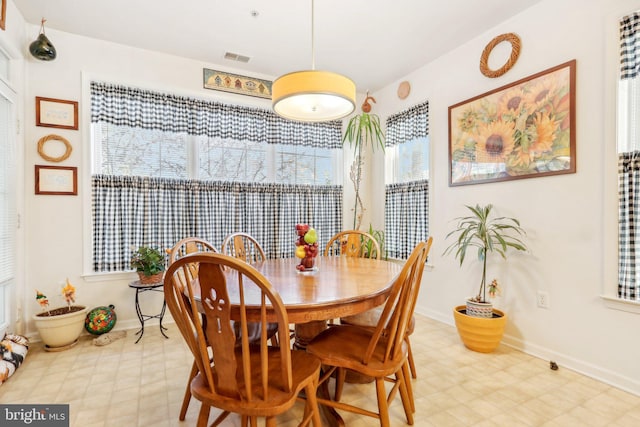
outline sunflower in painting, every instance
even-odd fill
[[[556,159],[569,153],[570,135],[569,121],[571,104],[570,99],[569,68],[565,67],[502,90],[498,90],[450,108],[452,177],[453,182],[524,175],[552,170]]]

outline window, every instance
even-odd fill
[[[15,131],[12,126],[15,120],[14,104],[15,98],[15,93],[6,83],[8,79],[9,58],[0,50],[0,337],[10,325],[13,317],[12,309],[15,305],[16,245],[16,222],[17,216],[16,197],[16,150]]]
[[[385,242],[388,254],[392,258],[407,258],[416,244],[429,236],[428,223],[428,200],[429,152],[428,119],[428,103],[425,102],[400,113],[390,116],[387,120],[386,127],[387,133],[385,159]]]
[[[620,22],[620,37],[621,59],[620,78],[618,88],[618,183],[619,211],[618,298],[640,301],[640,259],[636,243],[640,241],[640,208],[637,201],[640,197],[640,11],[623,18]]]
[[[132,246],[150,243],[167,249],[183,237],[197,236],[219,245],[226,234],[238,231],[248,232],[260,241],[269,257],[293,256],[292,238],[295,222],[305,222],[315,225],[322,241],[342,229],[341,142],[341,122],[304,123],[285,120],[266,110],[236,106],[96,82],[91,82],[92,136],[95,156],[92,181],[93,225],[93,271],[126,271]]]

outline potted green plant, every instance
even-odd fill
[[[141,283],[146,284],[162,282],[162,278],[165,268],[165,253],[159,249],[151,246],[140,246],[132,253],[130,261],[131,267],[137,271]]]
[[[370,143],[374,151],[377,145],[384,151],[385,143],[385,137],[382,131],[379,117],[375,114],[371,114],[371,105],[368,101],[376,102],[374,98],[369,96],[367,91],[367,95],[361,107],[362,113],[354,116],[349,120],[342,140],[343,144],[348,140],[350,147],[354,147],[355,157],[350,169],[350,178],[354,185],[355,191],[355,196],[353,228],[355,230],[360,228],[364,207],[360,195],[360,186],[362,175],[362,167],[364,163],[364,157],[361,149]]]
[[[493,205],[489,204],[485,206],[466,206],[472,215],[457,218],[457,226],[445,237],[456,239],[445,249],[444,254],[454,254],[461,267],[466,257],[468,249],[477,251],[477,259],[482,263],[482,273],[477,294],[469,298],[466,306],[459,306],[454,309],[454,316],[458,330],[466,346],[474,350],[487,352],[493,351],[501,339],[506,321],[506,315],[501,311],[493,308],[490,299],[486,296],[493,297],[498,291],[498,282],[496,278],[487,284],[487,259],[490,254],[496,253],[506,260],[509,248],[519,251],[527,251],[526,246],[522,239],[526,234],[519,221],[514,218],[492,216]],[[497,328],[492,333],[492,343],[485,343],[486,336],[475,337],[471,339],[472,344],[468,345],[462,333],[472,332],[479,327],[485,328]],[[481,335],[487,335],[488,331],[484,330]],[[465,321],[462,332],[460,324]],[[491,322],[482,322],[483,318]],[[477,340],[483,341],[478,345]]]
[[[42,312],[34,315],[33,318],[35,325],[47,351],[60,351],[70,348],[76,344],[83,329],[87,310],[86,306],[72,304],[75,303],[75,288],[67,279],[65,284],[62,289],[62,294],[67,304],[61,307],[49,309],[49,302],[47,297],[36,289],[36,300],[42,308]]]

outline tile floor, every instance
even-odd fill
[[[417,315],[416,331],[412,337],[413,350],[418,366],[418,378],[413,382],[416,401],[415,426],[462,426],[486,427],[543,426],[551,427],[588,426],[612,426],[625,427],[640,426],[640,398],[561,367],[556,371],[549,370],[549,363],[504,346],[491,354],[482,354],[469,351],[459,341],[455,328]],[[185,422],[178,422],[178,415],[192,359],[175,326],[168,325],[170,339],[164,339],[150,322],[140,343],[135,344],[134,331],[129,331],[126,338],[101,347],[92,345],[92,338],[86,335],[73,349],[56,353],[43,351],[41,343],[33,343],[23,366],[0,389],[0,403],[70,403],[71,426],[79,427],[188,426],[195,425],[199,406],[198,401],[192,401]],[[373,384],[345,386],[343,400],[375,408]],[[378,426],[378,420],[343,412],[346,425],[352,427]],[[400,400],[397,396],[391,407],[392,427],[407,425]],[[302,402],[278,420],[278,426],[296,426],[302,411]],[[231,416],[222,425],[235,427],[240,424],[238,416]]]

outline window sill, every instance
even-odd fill
[[[136,280],[138,276],[135,272],[111,272],[107,273],[90,273],[82,275],[82,278],[87,282],[93,282],[116,281],[121,281],[125,280],[128,281],[132,281]]]
[[[624,300],[617,297],[612,296],[600,295],[606,307],[609,308],[629,312],[633,313],[640,314],[640,301],[636,301]]]

